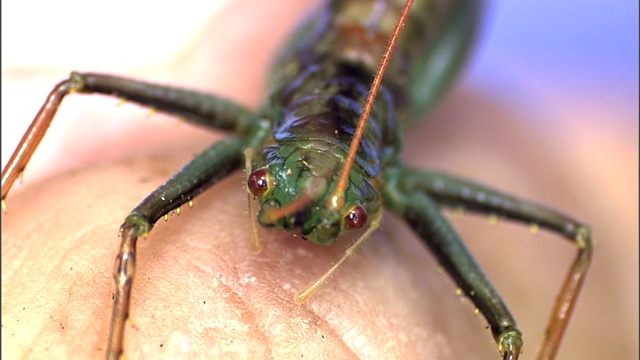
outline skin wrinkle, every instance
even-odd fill
[[[65,330],[69,326],[71,310],[68,308],[73,305],[70,299],[72,294],[78,293],[73,289],[86,289],[86,287],[82,287],[80,282],[85,283],[89,282],[84,278],[81,280],[75,277],[68,290],[58,290],[62,293],[66,294],[66,301],[60,302],[56,304],[51,308],[42,308],[43,315],[50,314],[43,323],[39,331],[41,335],[51,334],[51,331],[59,332],[70,344],[66,347],[72,349],[75,338],[69,337]],[[45,279],[39,287],[45,289],[50,287],[49,283],[54,282],[59,278],[70,272],[69,268],[58,266],[70,257],[73,247],[65,248],[61,247],[57,247],[62,252],[56,252],[55,258],[58,260],[51,263],[51,267],[46,272],[51,275]],[[79,264],[75,268],[76,272],[84,267]],[[77,236],[78,239],[85,235],[82,233]],[[21,269],[24,273],[29,271],[29,269]],[[52,339],[51,335],[42,337]],[[97,308],[92,312],[95,313],[99,312]],[[71,241],[72,245],[76,241]],[[42,293],[37,296],[43,296]],[[26,258],[30,255],[27,253]],[[42,346],[40,343],[36,345]]]
[[[250,329],[249,333],[253,333],[252,339],[265,339],[264,343],[268,346],[265,353],[271,353],[270,346],[270,335],[264,328],[259,325],[258,318],[258,311],[259,305],[253,305],[248,301],[244,299],[244,287],[240,286],[243,277],[239,276],[238,268],[242,267],[242,263],[231,263],[226,261],[227,257],[221,257],[216,260],[217,266],[224,269],[235,269],[233,277],[220,276],[220,273],[211,271],[209,267],[200,265],[197,258],[188,261],[196,268],[206,275],[205,277],[215,276],[218,280],[218,286],[223,287],[219,289],[226,304],[230,304],[236,309],[235,312],[241,314],[242,323],[250,324]],[[170,238],[180,237],[179,234],[186,227],[192,226],[199,223],[198,219],[188,218],[181,221],[176,221],[172,227],[165,227],[161,231],[165,232]],[[189,252],[204,253],[216,242],[192,242],[188,240],[182,245],[195,249]],[[141,249],[141,252],[148,252],[148,257],[155,257],[154,254],[163,249],[167,251],[172,248],[170,242],[159,241],[149,245],[156,251],[149,251],[153,249]],[[235,182],[238,177],[233,174],[231,182]],[[197,273],[192,275],[197,277]]]
[[[198,258],[187,261],[189,270],[189,278],[194,279],[208,279],[213,276],[217,279],[215,289],[220,294],[219,298],[223,303],[223,308],[234,308],[233,313],[240,315],[241,319],[238,323],[249,324],[248,333],[255,334],[256,329],[251,310],[249,306],[238,289],[234,280],[229,281],[219,272],[215,273],[202,266],[197,263]],[[156,248],[155,252],[162,251],[167,251],[171,255],[176,254],[171,249],[171,244],[156,243],[151,246]],[[173,289],[164,289],[160,298],[170,298],[175,291],[181,291],[182,286],[179,284]],[[205,243],[195,244],[187,241],[182,244],[183,246],[195,249],[191,252],[201,253],[201,247]],[[195,327],[198,333],[203,333],[202,328],[207,328],[206,325],[200,324]],[[197,300],[193,301],[195,306],[200,306],[202,303],[202,297],[198,295]],[[224,268],[234,268],[222,259],[222,264],[218,263]],[[198,272],[192,272],[193,268],[200,270],[206,276],[198,276]],[[170,230],[168,239],[177,237]],[[204,331],[204,333],[215,336],[216,331],[210,332]],[[213,300],[207,298],[207,303],[210,307]],[[195,316],[191,321],[198,321],[199,316]],[[152,258],[156,257],[151,251],[148,255]],[[140,291],[144,291],[145,286],[141,286]],[[189,223],[183,223],[183,226],[189,226]],[[161,275],[155,274],[150,275],[156,277]],[[252,340],[256,336],[249,336]],[[154,300],[151,301],[161,301],[160,299]],[[189,296],[192,300],[194,296]],[[201,286],[207,286],[205,283]],[[204,318],[202,321],[208,320]],[[184,250],[179,251],[184,253]],[[164,340],[165,344],[168,341]],[[178,226],[178,232],[180,227]]]
[[[320,328],[315,331],[325,334],[333,334],[332,338],[339,342],[341,348],[348,349],[348,347],[334,329],[327,322],[322,320],[315,310],[308,306],[304,305],[302,307],[294,305],[295,312],[290,319],[283,322],[280,316],[273,316],[273,311],[277,309],[277,303],[270,298],[266,298],[261,300],[249,295],[251,312],[255,315],[255,322],[266,339],[268,353],[274,358],[279,358],[286,354],[283,350],[289,347],[294,351],[300,351],[299,345],[292,341],[290,347],[282,343],[283,338],[282,327],[286,329],[291,329],[294,334],[293,339],[304,337],[306,338],[305,333],[314,328]],[[282,287],[276,287],[274,290],[274,298],[277,299],[287,307],[291,307],[293,305],[291,300],[292,292]],[[313,323],[312,328],[306,326],[300,327],[301,322],[293,319],[300,319],[304,324]],[[279,329],[277,334],[270,330],[268,330],[275,325],[274,329]],[[265,278],[256,273],[257,279]]]
[[[306,323],[311,323],[316,330],[315,333],[319,333],[325,336],[325,341],[328,339],[332,339],[340,345],[341,351],[337,352],[346,358],[350,358],[357,359],[358,357],[352,347],[345,340],[341,333],[336,329],[335,325],[330,322],[328,318],[322,316],[314,309],[313,305],[307,304],[308,305],[303,305],[296,311],[302,313],[299,317],[306,319]],[[285,299],[291,295],[285,291],[285,295],[289,295]]]
[[[264,339],[263,343],[267,345],[267,349],[263,349],[265,353],[271,353],[268,339],[269,337],[259,325],[257,321],[255,307],[250,306],[250,303],[245,300],[241,293],[233,287],[227,284],[223,281],[221,281],[224,287],[228,291],[226,296],[223,297],[227,303],[232,304],[236,311],[241,314],[242,322],[250,325],[248,333],[253,334],[253,337],[257,339]]]
[[[241,311],[243,322],[250,325],[250,333],[254,334],[254,337],[258,339],[263,339],[263,343],[266,344],[266,349],[263,349],[264,353],[270,353],[272,352],[269,339],[269,334],[260,326],[255,305],[252,305],[250,301],[246,300],[241,291],[237,290],[237,282],[234,282],[235,287],[228,286],[236,301],[232,301],[236,308],[240,303],[242,306],[242,311]]]

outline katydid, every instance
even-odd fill
[[[71,93],[106,94],[184,118],[188,122],[234,133],[230,137],[213,144],[134,208],[121,227],[122,240],[114,274],[116,286],[107,358],[119,358],[124,352],[123,340],[134,276],[137,239],[148,234],[158,220],[179,209],[215,183],[241,167],[247,170],[247,188],[260,207],[251,214],[262,227],[282,229],[321,245],[331,245],[349,231],[364,231],[357,242],[337,264],[341,263],[379,226],[383,207],[400,216],[415,230],[457,285],[486,318],[503,359],[518,359],[523,345],[522,335],[509,311],[440,210],[444,207],[456,207],[531,224],[554,232],[575,243],[579,251],[559,295],[548,326],[540,358],[553,358],[559,347],[591,259],[592,241],[588,226],[562,214],[474,182],[439,172],[409,168],[398,158],[404,130],[431,109],[460,69],[475,35],[482,3],[474,0],[442,1],[381,1],[331,1],[302,26],[274,64],[270,92],[258,112],[213,95],[109,75],[75,72],[53,89],[1,176],[3,205],[12,184],[22,172],[65,96]],[[304,302],[336,267],[295,296],[297,302]],[[258,252],[263,245],[255,234],[251,245]]]

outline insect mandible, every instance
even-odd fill
[[[581,250],[563,293],[559,307],[573,305],[592,252],[588,227],[571,219],[532,204],[524,202],[476,184],[435,172],[410,170],[397,159],[400,135],[396,123],[408,123],[407,118],[428,108],[448,81],[449,71],[455,72],[474,30],[477,2],[462,2],[443,5],[445,9],[427,9],[425,4],[415,4],[407,32],[415,36],[421,21],[433,21],[442,32],[431,35],[436,46],[420,52],[423,66],[406,67],[404,61],[411,58],[416,39],[406,34],[410,40],[400,40],[400,49],[391,62],[388,77],[372,113],[379,129],[369,125],[353,171],[349,172],[352,189],[340,186],[340,191],[333,191],[334,174],[339,173],[346,151],[344,136],[351,136],[374,69],[390,33],[387,18],[397,19],[401,3],[381,10],[376,8],[363,12],[348,9],[355,1],[343,7],[338,1],[324,24],[321,16],[316,17],[318,31],[324,35],[325,26],[331,36],[314,38],[310,49],[303,40],[289,61],[285,58],[270,105],[258,117],[238,106],[206,95],[200,102],[212,104],[212,110],[196,116],[196,121],[216,121],[215,126],[239,132],[243,136],[225,140],[215,145],[212,156],[204,155],[197,158],[207,166],[196,166],[188,176],[164,188],[128,218],[123,228],[125,238],[135,243],[133,233],[146,234],[157,220],[188,202],[215,178],[241,166],[242,156],[247,148],[254,150],[249,186],[256,197],[262,197],[262,209],[258,217],[263,225],[297,229],[303,237],[319,243],[333,243],[345,227],[377,229],[366,218],[377,220],[381,208],[380,201],[407,220],[425,240],[444,267],[488,319],[499,347],[505,358],[516,358],[520,352],[521,336],[508,312],[491,286],[481,274],[439,212],[440,205],[463,206],[468,209],[523,221],[551,229],[577,242]],[[115,93],[129,101],[146,102],[157,109],[177,113],[187,118],[203,108],[186,104],[195,94],[127,94],[134,83],[122,78],[75,74],[72,81],[75,91]],[[289,149],[282,156],[272,144],[261,156],[260,151],[278,120],[284,125],[274,139],[285,142],[308,141],[310,127],[315,133],[315,145]],[[568,319],[557,307],[542,357],[553,357]],[[357,46],[363,31],[358,28],[362,19],[376,19],[372,42],[366,43],[367,53]],[[450,56],[432,81],[410,82],[416,78],[423,80],[441,63],[429,63],[434,54]],[[115,305],[124,315],[114,314],[116,332],[121,331],[128,312],[127,306]],[[111,354],[117,356],[122,348],[120,335],[115,334]],[[3,201],[11,184],[11,174],[3,172]],[[290,157],[300,168],[286,164],[280,172],[277,168]],[[128,298],[128,285],[119,285],[120,296]],[[293,173],[297,178],[295,185],[285,186]],[[319,217],[323,204],[330,204],[328,212]],[[453,53],[440,52],[445,46],[453,46]],[[284,194],[273,197],[267,196],[282,189]],[[302,128],[289,127],[288,119]],[[357,12],[358,18],[352,19],[349,11]],[[345,42],[340,46],[333,46],[338,39]],[[186,188],[177,191],[178,185],[187,184]],[[331,128],[323,128],[317,124],[330,124]],[[330,134],[338,135],[338,139],[327,138]],[[346,199],[336,196],[346,192]],[[126,275],[124,281],[129,282],[133,279]],[[160,96],[166,103],[157,102]],[[22,171],[20,164],[15,175]]]

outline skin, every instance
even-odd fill
[[[473,305],[455,296],[455,286],[437,270],[437,264],[415,236],[397,218],[386,216],[383,227],[306,305],[297,305],[291,300],[295,292],[317,277],[342,254],[348,242],[324,248],[281,234],[259,230],[266,247],[261,255],[252,254],[249,247],[250,230],[241,171],[197,198],[194,208],[184,208],[181,216],[159,222],[149,238],[139,242],[138,272],[133,292],[132,323],[127,332],[128,358],[203,358],[327,357],[338,358],[498,358],[482,316],[473,316]],[[106,140],[89,139],[81,132],[64,136],[83,151],[65,150],[48,166],[69,171],[36,170],[9,196],[9,211],[3,215],[2,242],[3,352],[11,358],[42,357],[86,358],[103,356],[113,289],[110,273],[117,246],[117,228],[134,205],[199,151],[225,134],[202,132],[159,115],[146,119],[143,111],[114,108],[115,100],[97,105],[84,98],[70,105],[83,115],[69,122],[80,125],[90,113],[92,124],[109,123],[115,117],[130,125],[123,134],[134,134],[154,128],[143,140],[133,135],[107,135]],[[628,278],[622,264],[637,265],[637,233],[626,224],[637,223],[637,206],[627,200],[637,198],[637,168],[630,170],[628,164],[637,164],[637,132],[606,128],[603,120],[620,117],[584,99],[587,108],[558,110],[563,127],[552,129],[533,127],[525,122],[541,108],[526,108],[527,102],[512,105],[482,88],[464,84],[448,95],[434,114],[407,137],[405,157],[413,165],[446,169],[558,208],[592,224],[599,242],[593,268],[559,357],[564,358],[604,357],[633,358],[634,325],[626,319],[637,318],[637,298],[622,297],[638,281]],[[456,226],[510,306],[525,333],[525,359],[534,354],[556,291],[574,253],[573,248],[551,234],[529,235],[526,227],[488,226],[485,217],[471,219],[452,216]],[[262,94],[258,75],[248,72],[246,64],[217,71],[192,54],[213,40],[233,13],[247,14],[248,9],[229,9],[185,55],[158,69],[123,71],[134,77],[163,80],[224,94],[254,106]],[[13,75],[18,84],[37,76],[47,89],[62,76],[48,78],[38,71]],[[270,49],[252,59],[265,71]],[[607,197],[592,193],[592,189],[610,188]],[[212,54],[228,53],[223,45]],[[59,164],[68,157],[75,157],[75,162]],[[474,125],[465,120],[472,116],[478,120]],[[264,46],[273,50],[276,40]]]

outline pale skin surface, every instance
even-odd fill
[[[473,306],[456,298],[451,282],[437,271],[437,263],[401,222],[387,217],[382,230],[307,304],[300,306],[292,302],[293,293],[323,272],[343,252],[345,244],[324,248],[261,230],[266,250],[255,256],[249,249],[249,224],[240,171],[198,198],[194,208],[184,208],[180,217],[159,223],[148,239],[140,241],[138,274],[133,292],[133,326],[127,329],[128,358],[229,357],[319,358],[383,358],[498,358],[482,316],[473,317]],[[103,159],[104,148],[88,145],[82,170],[68,172],[38,184],[18,186],[9,198],[9,212],[3,215],[2,243],[3,353],[12,357],[101,357],[104,351],[113,287],[110,273],[117,246],[117,228],[133,206],[218,136],[166,121],[165,137],[173,139],[161,146],[140,144],[137,138],[112,141],[119,147],[137,149],[118,155],[119,160],[95,167],[86,164]],[[460,88],[448,97],[429,123],[422,124],[408,139],[405,154],[415,164],[446,169],[550,205],[588,221],[595,228],[596,240],[608,244],[597,249],[593,270],[560,354],[562,359],[617,354],[626,359],[634,354],[624,336],[635,340],[633,325],[617,319],[634,318],[633,309],[617,293],[632,293],[622,271],[611,264],[638,264],[627,244],[635,241],[632,225],[637,208],[627,199],[637,199],[637,170],[628,169],[628,164],[637,164],[636,138],[600,127],[561,138],[549,131],[522,127],[523,108],[515,109],[475,88]],[[526,228],[488,227],[486,221],[458,221],[467,242],[505,297],[525,333],[525,358],[533,357],[555,294],[574,251],[556,236],[529,236]],[[610,117],[590,108],[578,113],[561,112],[568,129],[585,129],[585,113],[592,124]],[[90,121],[107,122],[121,111],[108,102],[102,115]],[[603,185],[611,187],[607,197],[590,196]],[[223,72],[212,76],[218,85],[226,83]],[[251,74],[246,80],[228,79],[229,83],[254,83]],[[143,72],[132,76],[154,79],[153,73]],[[136,113],[129,122],[141,123],[141,113]],[[464,121],[471,116],[479,120],[474,125]],[[240,88],[225,90],[246,96]],[[514,259],[505,258],[501,251],[510,251]],[[552,148],[564,150],[561,158]],[[588,157],[588,149],[599,151]]]

